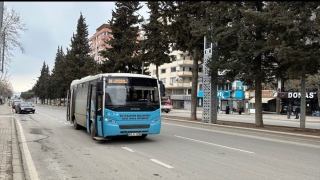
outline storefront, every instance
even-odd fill
[[[301,93],[299,92],[280,92],[277,94],[280,99],[280,113],[286,113],[286,111],[287,107],[290,103],[293,108],[293,112],[297,106],[302,106],[301,103]],[[317,92],[306,92],[306,104],[304,105],[306,108],[306,115],[312,115],[313,112],[318,111],[320,110],[318,102],[318,97]]]
[[[262,111],[275,112],[276,112],[276,91],[272,90],[262,90]],[[249,109],[250,113],[255,113],[255,105],[256,101],[255,96],[255,91],[250,91],[249,94],[250,99],[249,104]]]

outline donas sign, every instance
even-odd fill
[[[280,92],[279,94],[278,92],[278,97],[281,98],[299,98],[301,97],[301,93],[299,92]],[[306,96],[304,97],[311,99],[315,98],[316,100],[317,96],[317,92],[306,92]]]

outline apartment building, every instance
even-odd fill
[[[112,47],[108,44],[104,42],[107,41],[112,37],[110,26],[109,24],[102,24],[101,26],[96,29],[96,33],[91,37],[89,39],[90,48],[91,50],[90,55],[95,59],[97,63],[101,63],[104,59],[101,55],[100,57],[99,51]]]
[[[96,33],[91,37],[89,39],[89,43],[91,51],[90,54],[95,59],[97,63],[102,63],[105,59],[104,57],[100,56],[99,51],[104,50],[108,48],[111,48],[110,44],[106,43],[104,42],[107,41],[111,40],[109,39],[113,37],[111,32],[112,32],[111,28],[109,24],[102,24],[101,26],[96,29]],[[140,29],[138,34],[137,37],[137,41],[143,40],[147,37],[144,36],[145,33],[144,30]]]
[[[173,51],[170,55],[176,56],[176,61],[172,61],[171,63],[167,63],[159,67],[159,80],[165,84],[166,90],[166,96],[172,100],[173,104],[173,108],[178,109],[191,109],[191,100],[192,78],[192,72],[193,58],[185,52],[179,51]],[[151,72],[151,76],[156,77],[156,66],[152,64],[149,67],[149,71]],[[203,76],[203,65],[199,65],[198,74],[199,78]]]

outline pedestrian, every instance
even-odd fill
[[[298,105],[295,111],[296,118],[294,119],[299,119],[300,109],[300,107]]]
[[[290,118],[292,111],[292,107],[290,103],[287,108],[287,119],[291,119]]]
[[[226,114],[229,114],[230,109],[228,105],[226,107]]]
[[[239,114],[240,116],[243,111],[243,107],[240,107],[239,109],[239,113],[238,111]]]

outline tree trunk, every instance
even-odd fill
[[[160,66],[156,65],[156,76],[159,81],[159,75],[158,71],[159,67]]]
[[[306,78],[305,73],[305,69],[303,66],[303,70],[301,76],[301,99],[300,108],[301,106],[300,111],[300,128],[304,129],[305,127],[305,122],[306,118],[305,114],[306,110],[306,89],[305,84]],[[319,102],[319,99],[318,100]]]
[[[262,78],[261,71],[261,54],[260,57],[256,58],[255,61],[256,65],[255,88],[255,123],[257,127],[262,127],[264,126],[263,122],[262,109],[262,84],[261,76]]]
[[[197,120],[197,94],[198,76],[198,69],[199,53],[197,48],[195,48],[194,51],[193,67],[192,70],[192,82],[191,99],[191,119],[193,120]]]

